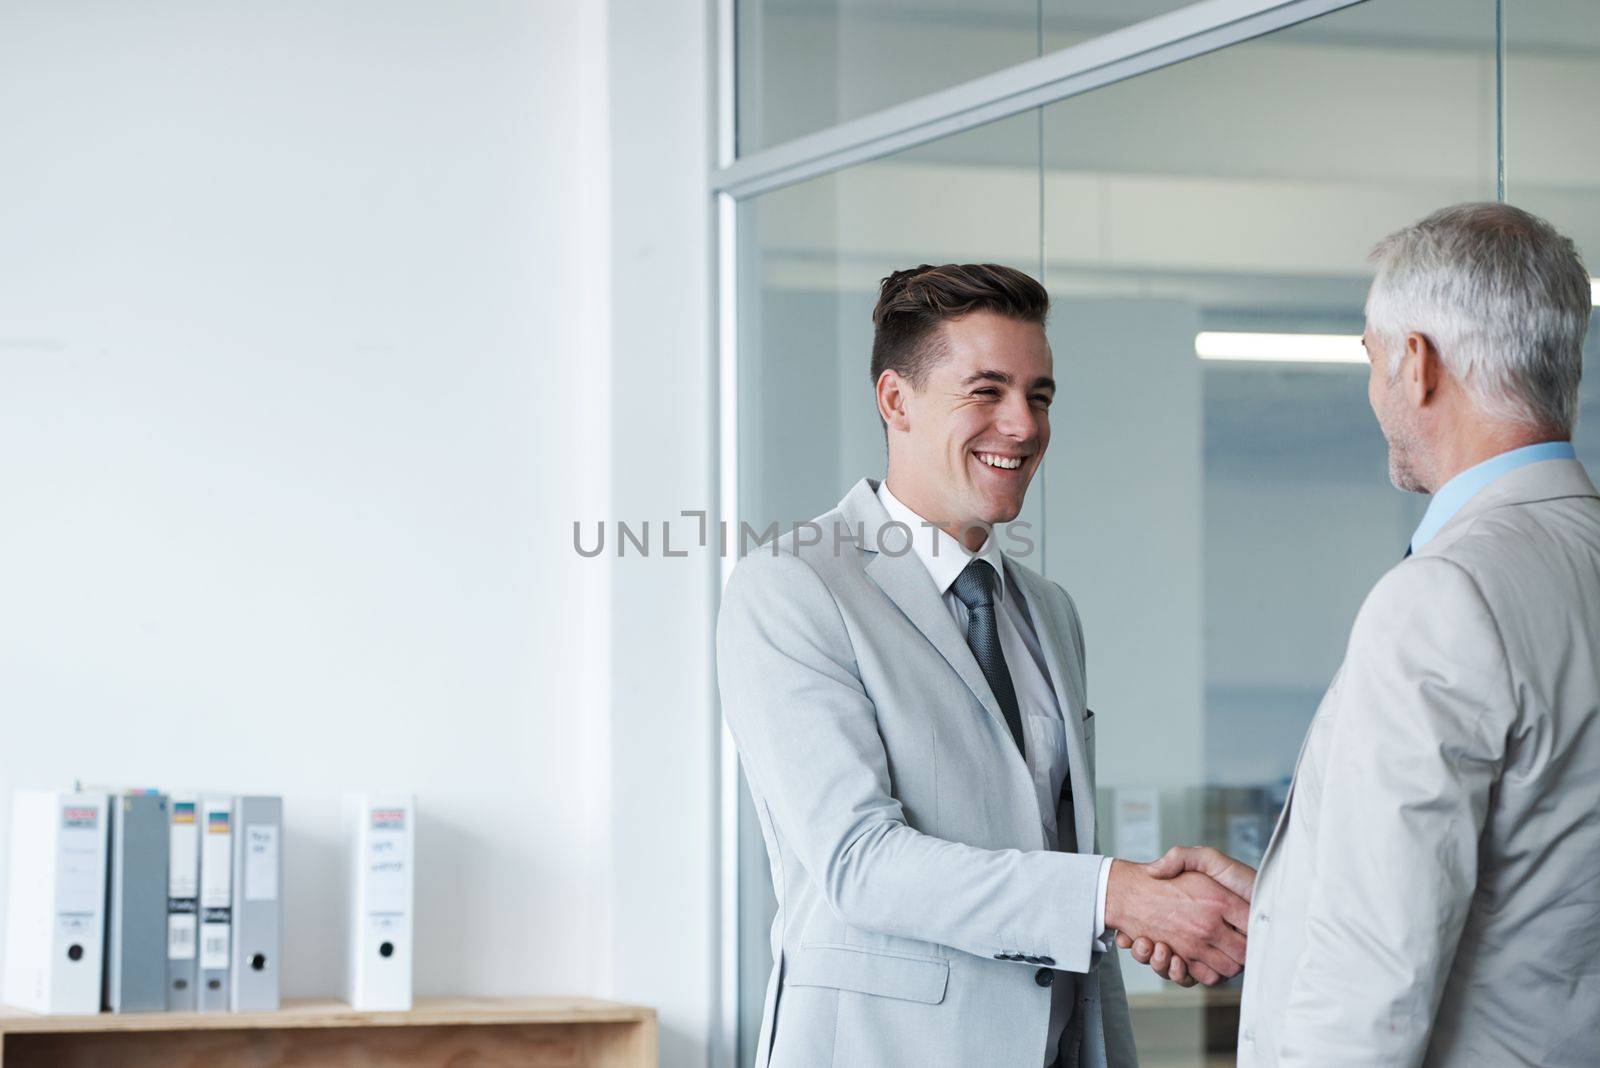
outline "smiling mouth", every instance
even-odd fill
[[[1010,457],[995,453],[985,452],[975,452],[974,456],[984,465],[997,470],[1011,471],[1020,469],[1024,461],[1024,457]]]

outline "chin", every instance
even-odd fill
[[[1412,466],[1407,458],[1398,454],[1391,448],[1389,459],[1389,474],[1392,484],[1401,491],[1415,493],[1426,493],[1430,492],[1421,482],[1414,472]]]
[[[1022,504],[1021,499],[1016,501],[988,501],[980,516],[981,521],[989,525],[1008,523],[1016,519],[1021,512]]]
[[[1425,494],[1431,493],[1419,480],[1408,472],[1391,468],[1390,474],[1391,482],[1395,488],[1403,492]]]

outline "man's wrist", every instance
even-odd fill
[[[1095,919],[1095,936],[1096,940],[1104,938],[1109,929],[1106,912],[1110,873],[1115,858],[1105,856],[1100,867],[1098,878]]]
[[[1104,920],[1107,928],[1122,931],[1125,925],[1126,896],[1129,890],[1128,880],[1139,866],[1127,861],[1113,858],[1106,871],[1106,888]]]

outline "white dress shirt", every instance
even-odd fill
[[[998,575],[995,591],[997,636],[1015,689],[1024,730],[1026,764],[1033,782],[1049,848],[1058,849],[1057,803],[1069,771],[1064,721],[1037,636],[1023,605],[1022,589],[1007,584],[1003,556],[991,536],[976,553],[970,553],[954,537],[927,522],[895,497],[884,480],[877,494],[892,521],[903,523],[912,533],[913,552],[927,569],[962,635],[967,631],[967,609],[953,591],[952,584],[974,557],[988,562]],[[1084,932],[1100,952],[1109,950],[1104,919],[1108,879],[1112,858],[1106,857],[1100,867],[1094,930]],[[1051,1064],[1072,1009],[1066,998],[1053,998],[1045,1064]]]

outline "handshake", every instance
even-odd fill
[[[1159,860],[1146,865],[1114,859],[1107,884],[1106,924],[1117,931],[1117,945],[1130,950],[1135,959],[1182,986],[1214,985],[1241,972],[1245,959],[1249,907],[1256,871],[1210,847],[1175,847]]]

